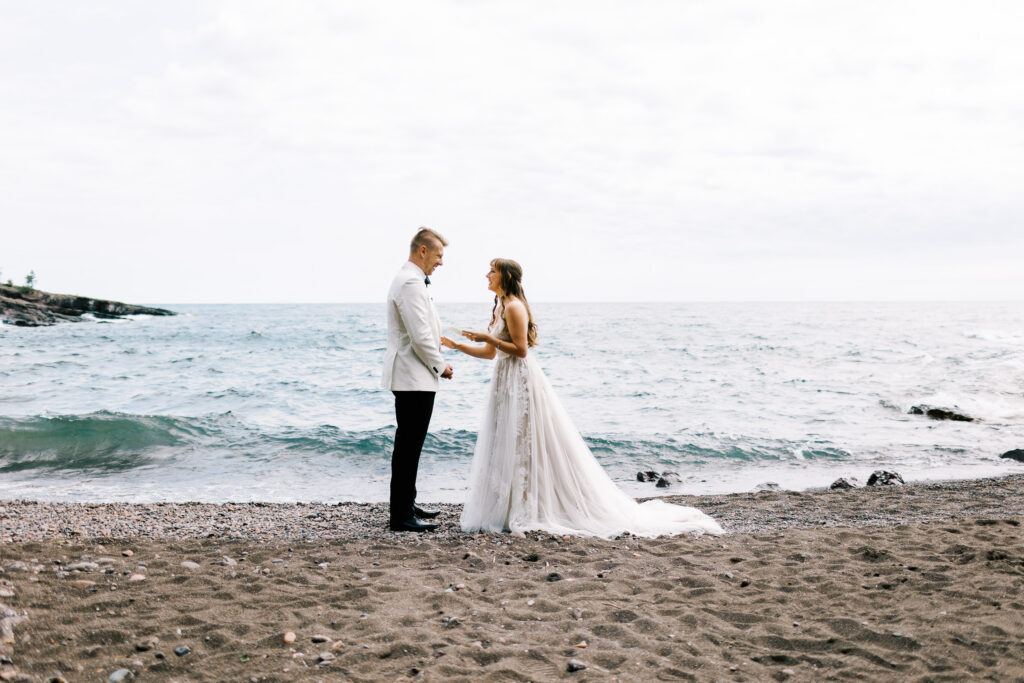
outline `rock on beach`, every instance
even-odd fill
[[[869,486],[903,486],[905,482],[900,474],[892,471],[877,470],[870,475],[867,484]]]

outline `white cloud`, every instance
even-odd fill
[[[905,298],[936,290],[955,298],[1021,296],[1024,280],[1008,268],[1022,238],[1024,159],[1024,57],[1016,46],[1022,10],[1014,3],[710,3],[344,3],[222,2],[148,9],[49,3],[6,7],[0,22],[0,178],[9,190],[0,199],[0,223],[17,227],[0,257],[3,272],[34,267],[45,286],[144,301],[378,300],[411,232],[420,224],[435,225],[453,239],[439,294],[463,300],[476,298],[481,265],[500,252],[523,260],[536,299]],[[945,285],[950,269],[974,273],[953,290]],[[809,288],[796,272],[831,279],[828,287]]]

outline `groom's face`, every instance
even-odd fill
[[[437,242],[434,246],[429,248],[425,247],[426,251],[424,258],[424,262],[423,269],[426,275],[431,275],[435,269],[443,264],[443,260],[444,246]]]

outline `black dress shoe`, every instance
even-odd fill
[[[413,511],[416,517],[423,519],[432,519],[436,517],[440,514],[440,510],[422,508],[417,505],[413,505]]]
[[[389,526],[392,531],[411,532],[421,532],[430,531],[438,528],[439,524],[424,522],[414,516],[405,520],[395,521],[391,521]]]

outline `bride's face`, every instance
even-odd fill
[[[500,276],[492,264],[486,276],[488,283],[488,289],[496,294],[501,294],[499,286],[500,280]]]

